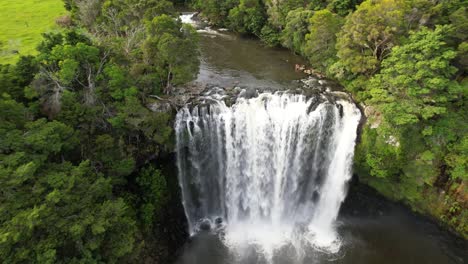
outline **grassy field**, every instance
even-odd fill
[[[55,23],[55,19],[60,16],[66,14],[62,0],[0,0],[0,64],[15,63],[19,56],[19,54],[24,55],[32,55],[36,53],[35,49],[37,45],[41,40],[41,33],[48,32],[60,29]]]

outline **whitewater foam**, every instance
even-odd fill
[[[216,99],[193,107],[185,107],[178,112],[176,120],[177,154],[180,181],[185,209],[191,235],[203,229],[221,230],[226,245],[233,250],[241,252],[243,248],[253,245],[268,258],[272,258],[275,251],[287,245],[292,245],[298,255],[306,245],[330,252],[337,252],[340,247],[340,240],[335,227],[338,211],[346,195],[346,183],[350,178],[357,128],[360,118],[360,112],[352,102],[342,99],[329,100],[322,96],[309,98],[305,96],[280,92],[276,93],[263,93],[254,98],[240,98],[231,106],[227,106],[224,101]],[[209,219],[210,227],[199,228],[203,219]],[[216,229],[214,223],[222,224],[222,229]]]

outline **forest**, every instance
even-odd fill
[[[163,218],[163,212],[171,196],[178,198],[176,194],[169,193],[168,185],[157,160],[173,150],[171,113],[149,111],[147,106],[152,100],[150,95],[167,94],[175,85],[190,81],[198,73],[197,36],[195,30],[173,18],[176,14],[171,1],[132,1],[65,1],[66,7],[70,12],[74,24],[58,33],[45,33],[35,56],[22,56],[15,65],[1,65],[0,70],[0,147],[0,219],[0,260],[4,263],[98,263],[132,262],[157,238],[159,229],[154,223]]]
[[[267,46],[284,47],[307,59],[313,69],[342,84],[362,107],[368,121],[362,128],[355,158],[355,172],[359,179],[392,200],[401,201],[416,211],[433,218],[462,237],[468,238],[468,78],[468,2],[464,0],[208,0],[178,1],[153,0],[63,0],[69,19],[58,32],[44,33],[35,55],[22,55],[15,64],[0,64],[0,260],[4,263],[135,263],[144,258],[167,264],[173,253],[167,246],[178,238],[161,225],[176,218],[171,201],[179,199],[175,176],[164,169],[174,150],[173,111],[152,111],[149,106],[159,97],[170,98],[177,88],[195,78],[199,70],[198,34],[194,28],[179,21],[177,5],[186,5],[197,11],[214,26],[227,28],[240,34],[259,37]]]

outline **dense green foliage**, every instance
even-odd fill
[[[37,47],[37,56],[21,57],[16,65],[0,65],[0,178],[0,263],[100,263],[133,262],[144,253],[141,249],[159,233],[155,225],[161,218],[170,196],[166,179],[156,164],[159,157],[172,149],[172,112],[152,112],[148,106],[154,102],[150,96],[172,91],[178,85],[191,80],[198,71],[197,35],[193,29],[183,25],[173,14],[172,3],[164,1],[66,1],[76,24],[84,26],[82,30],[72,29],[59,33],[44,34],[43,42]]]
[[[286,19],[287,22],[283,31],[283,34],[281,35],[282,45],[300,54],[304,54],[306,34],[308,33],[309,21],[313,15],[317,18],[313,12],[309,10],[305,10],[302,8],[298,8],[298,9],[290,11],[287,16]]]
[[[215,24],[228,27],[241,33],[253,34],[261,38],[267,45],[281,45],[307,58],[313,68],[341,82],[363,106],[369,121],[363,128],[356,155],[356,169],[361,179],[391,198],[404,201],[417,210],[437,218],[462,235],[468,238],[468,182],[467,109],[468,81],[466,77],[468,61],[467,27],[468,17],[466,0],[443,1],[417,0],[377,0],[355,1],[316,0],[204,1],[194,1],[194,6]],[[238,23],[239,10],[248,10],[243,13],[242,23]]]
[[[306,36],[306,42],[302,45],[304,48],[303,53],[307,55],[312,66],[322,71],[326,71],[337,61],[336,40],[336,34],[340,31],[343,20],[344,19],[326,9],[315,12],[309,21],[309,32]]]
[[[0,65],[0,235],[0,263],[118,263],[140,261],[148,243],[164,239],[157,227],[171,196],[168,177],[162,173],[158,159],[172,148],[171,112],[151,112],[152,95],[170,94],[180,85],[194,78],[199,68],[196,32],[175,18],[175,10],[171,2],[158,0],[64,0],[75,26],[60,33],[46,33],[34,56],[22,56],[15,65]],[[270,0],[195,0],[191,3],[216,25],[227,27],[244,34],[254,34],[270,45],[282,45],[309,59],[311,66],[340,81],[364,107],[367,118],[356,153],[356,171],[364,181],[389,197],[406,202],[416,210],[436,217],[463,236],[468,237],[468,172],[468,114],[466,100],[468,89],[466,74],[468,65],[467,16],[466,0],[442,1],[416,0],[407,1],[397,0]]]
[[[168,92],[173,84],[183,84],[195,78],[198,73],[198,64],[196,31],[190,25],[182,25],[180,21],[176,20],[169,16],[165,15],[161,15],[156,17],[147,24],[147,32],[148,36],[143,45],[143,54],[145,62],[148,65],[147,70],[157,73],[160,76],[167,76],[164,83],[166,92]]]
[[[218,1],[192,0],[192,6],[202,12],[213,24],[231,29],[244,34],[253,34],[259,37],[271,46],[281,44],[303,55],[304,43],[303,39],[308,32],[309,20],[314,11],[318,11],[327,8],[333,12],[343,16],[354,10],[355,6],[361,2],[360,0],[278,0],[226,0]]]
[[[434,206],[438,202],[430,201],[434,204],[423,204],[428,195],[424,193],[433,191],[432,187],[448,189],[448,196],[443,198],[443,202],[447,207],[448,212],[437,212],[438,216],[454,225],[460,233],[466,235],[466,208],[452,212],[450,207],[466,202],[464,190],[468,177],[466,169],[468,149],[465,143],[468,134],[466,105],[467,87],[453,79],[458,70],[450,64],[456,56],[455,50],[443,42],[452,31],[452,26],[438,26],[433,30],[422,28],[416,32],[411,32],[408,40],[400,46],[393,48],[392,52],[382,63],[382,70],[369,80],[366,89],[370,95],[367,104],[375,105],[382,115],[383,123],[372,132],[367,127],[363,136],[362,154],[367,152],[366,157],[361,157],[360,164],[369,174],[378,178],[403,180],[396,186],[399,190],[393,193],[400,199],[407,199],[412,202],[421,203],[425,206]],[[379,139],[386,139],[378,149],[369,143]],[[395,144],[388,144],[389,137],[394,137]],[[453,217],[454,213],[460,213],[459,217]]]

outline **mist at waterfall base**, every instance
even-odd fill
[[[329,253],[338,253],[341,241],[335,229],[335,222],[340,206],[346,195],[346,183],[350,178],[357,128],[360,118],[360,113],[353,103],[340,99],[332,102],[321,96],[307,98],[303,95],[283,93],[264,93],[254,98],[240,98],[230,107],[222,100],[211,99],[209,103],[179,110],[176,120],[177,148],[179,173],[184,206],[192,236],[204,230],[217,234],[229,251],[241,262],[253,253],[267,263],[273,262],[278,252],[287,250],[289,258],[299,261],[306,257],[304,253],[308,247]]]

